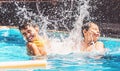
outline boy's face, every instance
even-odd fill
[[[95,42],[99,39],[100,35],[100,33],[99,29],[97,25],[93,23],[91,23],[90,26],[89,30],[84,33],[85,34],[85,38],[86,38],[90,41],[94,41]]]
[[[26,28],[21,30],[21,32],[28,42],[31,41],[31,42],[35,40],[36,36],[38,33],[32,26],[26,26]]]

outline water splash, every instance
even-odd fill
[[[81,27],[85,19],[91,20],[90,19],[90,17],[88,9],[90,8],[89,4],[90,0],[80,0],[80,2],[78,2],[79,4],[78,8],[79,14],[76,21],[74,25],[74,29],[71,31],[70,36],[71,39],[75,41],[72,42],[76,42],[73,44],[77,45],[75,46],[76,50],[81,50],[79,49],[80,47],[80,41],[82,40]],[[74,35],[73,36],[73,34],[74,34]]]
[[[73,52],[79,52],[80,48],[80,42],[82,39],[81,31],[81,27],[83,23],[83,22],[85,19],[89,20],[90,18],[89,12],[88,9],[90,8],[89,4],[90,0],[79,0],[78,3],[79,7],[78,5],[77,11],[80,13],[76,16],[77,18],[77,19],[74,25],[73,31],[72,29],[68,34],[69,34],[69,37],[65,39],[64,38],[62,42],[59,41],[54,41],[52,45],[53,46],[55,50],[52,50],[57,52],[55,53],[63,54],[67,54]],[[72,1],[71,6],[70,10],[71,10],[73,3]],[[57,42],[57,44],[55,43]],[[59,51],[56,51],[57,50]]]
[[[68,36],[66,37],[64,37],[65,32],[64,34],[58,34],[60,35],[58,39],[58,37],[48,37],[50,38],[52,50],[51,53],[60,54],[67,54],[72,52],[73,51],[73,47],[74,47],[78,48],[75,50],[79,50],[80,46],[79,42],[80,42],[82,38],[81,33],[81,25],[82,25],[84,20],[87,19],[89,19],[89,14],[88,9],[90,8],[89,4],[90,0],[65,0],[67,1],[60,0],[62,1],[58,1],[56,5],[53,5],[48,2],[33,2],[35,10],[36,11],[32,11],[32,9],[26,5],[30,5],[30,4],[23,2],[17,2],[15,1],[11,3],[16,7],[15,10],[14,9],[16,15],[15,18],[17,18],[19,25],[24,21],[26,20],[30,20],[34,23],[38,23],[40,27],[40,33],[43,33],[44,36],[49,36],[46,34],[49,34],[48,30],[54,30],[54,32],[58,31],[58,30],[62,31],[66,31],[67,33]],[[4,12],[6,12],[6,9],[5,8],[2,10],[5,10]],[[57,34],[52,34],[55,35]]]

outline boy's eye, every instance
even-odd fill
[[[31,30],[26,31],[29,33],[31,33]]]
[[[26,36],[26,33],[23,33],[24,36]]]

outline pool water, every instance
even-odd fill
[[[76,54],[71,53],[69,54],[61,55],[55,54],[57,55],[52,55],[48,56],[47,60],[48,62],[48,67],[45,69],[33,69],[33,71],[119,71],[120,67],[120,41],[119,39],[109,38],[105,38],[101,37],[100,40],[101,41],[105,44],[105,46],[108,50],[108,51],[104,57],[100,59],[85,58],[81,57],[81,55],[76,53]],[[0,29],[0,57],[1,55],[0,60],[0,62],[6,61],[10,61],[29,60],[32,58],[25,53],[27,53],[25,44],[26,44],[19,30],[17,29],[11,28],[13,29]]]
[[[0,57],[1,55],[0,61],[7,61],[22,60],[28,60],[29,58],[29,57],[26,53],[25,42],[19,31],[20,30],[14,29],[0,29]]]

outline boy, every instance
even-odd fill
[[[27,41],[27,45],[28,53],[29,55],[38,56],[43,56],[47,55],[46,51],[45,50],[45,46],[46,42],[44,38],[40,37],[38,31],[39,33],[38,27],[35,27],[37,26],[30,24],[32,23],[27,23],[25,24],[24,24],[20,26],[19,25],[19,30],[20,30],[24,37]]]
[[[81,41],[81,44],[82,48],[81,46],[80,51],[85,52],[93,52],[94,53],[95,51],[95,55],[97,53],[100,55],[104,55],[105,51],[104,44],[102,42],[98,41],[98,40],[100,36],[100,34],[99,27],[97,26],[98,25],[92,22],[91,22],[84,24],[82,27],[82,34],[84,39]]]

